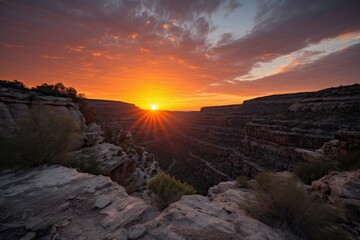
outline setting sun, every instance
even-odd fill
[[[155,105],[151,105],[151,110],[155,111],[156,109],[157,111],[157,106]]]

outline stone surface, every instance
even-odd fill
[[[13,129],[15,128],[17,123],[23,119],[30,116],[30,109],[36,109],[38,113],[46,113],[50,112],[57,116],[68,117],[73,120],[74,126],[74,131],[71,143],[70,142],[69,150],[73,150],[80,149],[84,143],[84,137],[83,132],[85,128],[85,120],[75,104],[70,99],[50,96],[43,96],[37,95],[31,92],[26,92],[26,93],[16,90],[4,88],[0,88],[0,133],[6,134],[10,134]]]
[[[141,222],[157,215],[157,211],[142,200],[127,195],[124,188],[114,183],[107,177],[90,175],[60,166],[42,166],[29,171],[12,172],[0,175],[0,194],[1,198],[0,205],[1,214],[0,219],[1,230],[0,239],[19,239],[25,234],[22,229],[27,229],[36,234],[36,238],[47,236],[67,239],[103,239],[109,234],[109,230],[116,232],[122,227],[128,227],[133,224]],[[101,209],[94,208],[94,203],[102,199],[101,203],[108,205]],[[107,221],[112,227],[102,227]],[[109,205],[107,199],[114,199]]]
[[[101,209],[105,207],[111,203],[111,198],[110,198],[106,196],[100,196],[96,199],[95,203],[95,207]]]
[[[200,195],[193,195],[189,196],[183,196],[181,200],[172,204],[167,208],[153,221],[146,224],[148,228],[148,233],[139,239],[150,239],[149,235],[159,239],[239,239],[296,239],[296,237],[279,232],[264,224],[256,220],[246,216],[240,208],[237,202],[230,202],[224,198],[218,198],[212,201],[205,197]],[[229,189],[222,194],[227,195],[231,195],[234,201],[243,198],[241,191],[238,196],[233,196]]]
[[[344,199],[352,199],[360,201],[360,170],[355,171],[341,172],[333,172],[327,175],[316,181],[313,181],[311,185],[313,192],[321,198],[330,203],[335,203],[340,202]]]
[[[183,196],[181,200],[172,204],[161,213],[142,200],[128,195],[124,188],[114,183],[107,177],[90,175],[60,166],[44,166],[33,169],[15,172],[5,172],[0,175],[0,208],[1,212],[0,221],[0,239],[19,239],[25,236],[30,239],[36,234],[36,239],[174,239],[189,240],[214,239],[297,239],[293,236],[283,233],[245,215],[238,205],[247,199],[251,199],[252,190],[238,189],[235,182],[226,182],[212,188],[212,198],[199,195]],[[101,203],[101,209],[94,207],[95,202]]]
[[[349,239],[354,239],[358,240],[360,235],[360,218],[359,214],[360,210],[360,170],[354,170],[356,171],[338,172],[333,172],[327,175],[316,181],[312,182],[310,190],[313,195],[332,205],[333,206],[338,208],[340,213],[343,215],[343,224],[344,229],[349,235]]]
[[[143,224],[139,224],[134,226],[133,226],[129,228],[128,234],[128,238],[131,240],[133,239],[137,239],[143,235],[146,231],[147,230],[146,228]]]
[[[36,238],[36,233],[34,232],[30,232],[26,233],[23,237],[22,236],[20,240],[32,240]]]

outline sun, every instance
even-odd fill
[[[157,106],[155,105],[151,105],[151,110],[156,111],[157,110]]]

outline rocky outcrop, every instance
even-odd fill
[[[127,195],[124,188],[114,183],[107,177],[79,173],[74,170],[59,166],[44,166],[30,170],[18,172],[5,172],[0,175],[0,235],[1,239],[137,239],[141,240],[164,239],[182,240],[201,239],[296,239],[293,235],[276,230],[260,222],[245,215],[238,204],[252,197],[251,190],[238,189],[235,182],[229,182],[212,188],[212,194],[211,198],[199,195],[183,196],[181,200],[172,204],[160,213],[150,205],[138,198]]]
[[[342,222],[342,227],[354,236],[360,236],[360,219],[359,215],[360,211],[360,170],[355,171],[339,172],[333,172],[327,175],[316,181],[313,181],[311,185],[311,190],[312,194],[318,198],[339,208],[344,215]],[[359,239],[354,237],[353,239]]]
[[[1,211],[0,222],[0,239],[126,239],[131,226],[145,222],[159,215],[157,211],[140,199],[127,195],[124,188],[111,181],[108,177],[90,175],[83,173],[79,173],[75,170],[59,166],[47,167],[43,166],[30,171],[12,172],[0,175],[0,207]]]
[[[133,140],[130,133],[123,131],[124,138],[122,147],[110,143],[104,142],[105,139],[104,134],[100,126],[94,123],[86,124],[83,116],[74,102],[70,98],[66,98],[40,95],[33,91],[27,90],[22,91],[9,88],[0,88],[0,133],[6,134],[10,134],[24,118],[28,118],[34,115],[48,119],[50,114],[56,118],[65,117],[71,119],[75,126],[74,131],[71,135],[69,150],[69,157],[72,165],[77,165],[83,171],[97,172],[107,176],[111,176],[114,181],[127,187],[133,192],[142,192],[146,187],[146,180],[160,172],[160,168],[152,155],[151,155],[143,149],[133,144]],[[95,101],[101,109],[106,110],[101,103],[104,101]],[[127,104],[123,104],[127,110],[135,108],[134,106]],[[89,169],[88,166],[92,166],[99,169]]]
[[[326,156],[333,159],[343,156],[354,151],[359,151],[360,149],[360,131],[347,131],[339,130],[335,135],[335,139],[333,139],[325,143],[324,144],[321,148],[322,153]]]
[[[126,187],[128,192],[143,192],[146,188],[146,181],[160,172],[161,170],[158,163],[155,159],[154,156],[145,151],[145,149],[134,145],[131,133],[124,131],[121,137],[122,141],[115,145],[104,141],[103,133],[100,126],[94,123],[93,123],[85,128],[85,146],[82,148],[76,151],[69,152],[69,155],[72,160],[84,165],[93,164],[98,165],[99,171],[102,175],[110,176],[112,180]]]
[[[11,132],[22,119],[30,117],[32,111],[36,111],[36,114],[43,114],[45,118],[47,113],[56,116],[64,117],[72,119],[74,124],[74,132],[72,135],[72,140],[69,147],[70,150],[80,149],[84,143],[84,137],[83,133],[85,128],[85,122],[84,118],[78,109],[78,106],[71,101],[71,99],[58,97],[39,95],[33,92],[21,92],[21,91],[8,88],[0,88],[0,133],[5,134],[11,134]]]

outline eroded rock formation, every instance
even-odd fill
[[[48,118],[50,114],[58,118],[68,117],[74,124],[74,131],[71,135],[71,139],[69,145],[69,158],[72,163],[77,162],[76,166],[87,166],[92,164],[100,169],[90,169],[97,170],[99,174],[110,176],[114,181],[127,187],[130,192],[142,192],[146,187],[146,180],[160,172],[159,166],[153,155],[149,154],[145,149],[135,145],[130,132],[122,131],[124,137],[121,147],[104,141],[105,139],[104,134],[100,126],[94,123],[86,125],[85,120],[77,105],[69,98],[45,96],[30,90],[23,91],[10,88],[0,88],[0,133],[7,135],[12,133],[12,132],[24,118],[29,118],[33,113],[38,117]]]
[[[49,96],[44,96],[30,91],[24,92],[8,88],[0,88],[0,133],[7,134],[11,133],[11,132],[21,120],[30,116],[32,111],[36,111],[36,114],[43,115],[46,119],[46,115],[51,113],[56,116],[63,117],[67,117],[73,120],[74,124],[74,132],[72,135],[72,140],[69,147],[70,150],[80,149],[84,143],[85,120],[83,116],[80,112],[77,105],[72,102],[70,98],[65,98]]]

